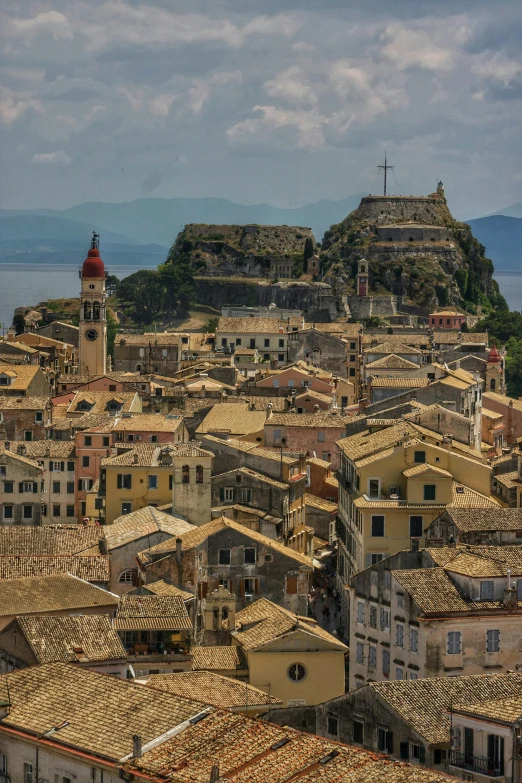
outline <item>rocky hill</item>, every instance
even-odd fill
[[[371,196],[362,198],[359,207],[348,215],[341,223],[332,226],[325,234],[322,246],[322,260],[326,283],[331,281],[337,295],[354,293],[358,261],[364,258],[369,262],[369,278],[370,294],[390,293],[402,297],[403,302],[431,309],[439,306],[454,305],[471,312],[486,311],[505,303],[493,278],[493,264],[485,255],[485,249],[473,236],[469,226],[454,220],[448,208],[441,183],[437,192],[425,197],[385,196]]]
[[[199,276],[268,278],[279,277],[298,277],[303,271],[305,244],[314,250],[316,243],[311,228],[288,226],[187,224],[179,234],[169,254],[169,259],[172,263],[189,262],[193,270]],[[279,274],[283,265],[290,274]]]

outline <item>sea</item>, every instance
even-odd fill
[[[5,330],[11,325],[15,307],[24,305],[34,305],[47,299],[79,296],[79,287],[78,266],[66,264],[45,265],[33,264],[0,264],[0,329]],[[499,284],[501,292],[507,301],[511,310],[522,311],[522,272],[496,272],[494,276]],[[114,266],[109,269],[109,273],[121,279],[146,266]],[[156,268],[155,264],[148,268]]]

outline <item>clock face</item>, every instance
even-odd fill
[[[96,329],[92,328],[91,328],[86,331],[86,338],[91,341],[93,341],[97,339],[98,334]]]

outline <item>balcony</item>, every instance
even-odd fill
[[[450,765],[463,769],[474,772],[494,778],[498,778],[503,777],[503,771],[495,767],[495,762],[487,757],[470,755],[464,753],[464,752],[452,750],[450,757]]]

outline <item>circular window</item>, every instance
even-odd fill
[[[287,675],[292,682],[299,682],[303,681],[306,675],[306,669],[304,665],[300,663],[295,663],[290,665],[287,671]]]

